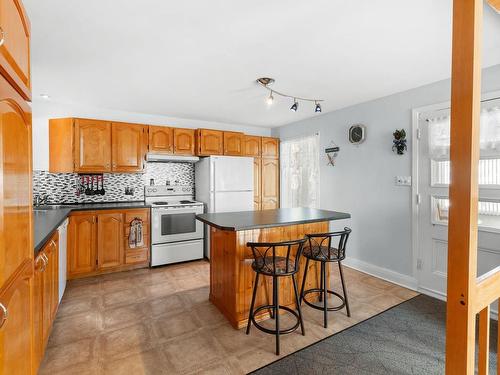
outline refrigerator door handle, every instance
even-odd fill
[[[210,176],[210,192],[214,192],[215,190],[215,162],[214,160],[210,160],[210,166],[209,170]]]

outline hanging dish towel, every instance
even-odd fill
[[[129,244],[129,248],[134,248],[141,247],[144,245],[143,238],[143,222],[140,218],[136,218],[130,222],[130,231],[128,239]]]

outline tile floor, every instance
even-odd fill
[[[57,315],[39,374],[62,374],[244,374],[276,360],[274,338],[254,328],[248,336],[241,330],[235,330],[208,300],[209,282],[209,264],[202,261],[151,269],[144,269],[89,278],[69,282]],[[329,328],[325,330],[322,325],[322,312],[303,306],[305,323],[306,336],[302,336],[299,331],[281,337],[281,351],[284,356],[415,296],[415,292],[345,267],[345,273],[350,301],[352,318],[348,318],[344,311],[330,313]],[[338,274],[334,272],[334,284],[338,282]],[[285,315],[282,319],[283,327],[288,320]]]

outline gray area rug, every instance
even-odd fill
[[[444,374],[445,354],[445,318],[446,306],[444,302],[424,295],[420,295],[371,318],[268,365],[252,373],[260,375],[277,374],[399,374]],[[490,373],[496,373],[497,331],[497,321],[491,321],[491,340]]]

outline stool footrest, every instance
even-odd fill
[[[318,310],[324,310],[324,306],[316,305],[306,299],[306,295],[312,293],[323,293],[323,290],[319,288],[313,288],[304,291],[302,300],[309,306]],[[330,290],[327,290],[327,293],[333,295],[337,296],[342,302],[340,305],[331,307],[327,307],[327,311],[338,311],[342,309],[346,306],[345,298],[341,295],[340,294]]]
[[[273,309],[276,307],[273,305],[265,305],[259,307],[255,309],[251,319],[256,328],[260,330],[269,334],[276,334],[277,331],[262,326],[257,322],[255,320],[254,316],[258,314],[259,311]],[[298,312],[286,306],[279,305],[279,310],[284,310],[290,313],[296,317],[297,321],[293,327],[285,329],[280,329],[278,334],[286,334],[294,332],[300,325],[300,318]]]

